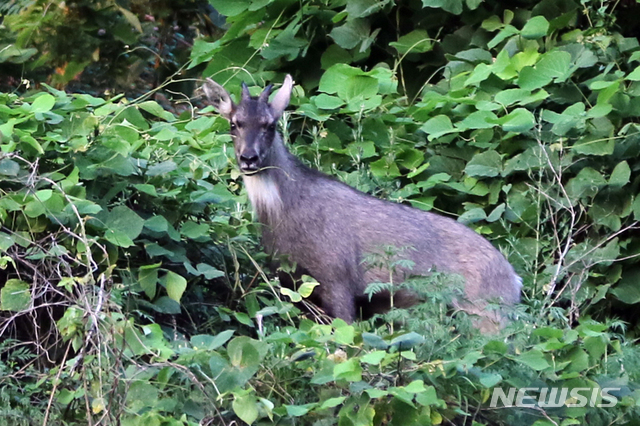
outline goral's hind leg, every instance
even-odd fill
[[[319,286],[314,290],[314,294],[317,290],[320,301],[320,306],[329,316],[342,319],[348,323],[352,323],[356,318],[356,310],[355,301],[352,293],[348,286],[344,283],[326,282],[320,282]]]

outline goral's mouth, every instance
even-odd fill
[[[250,165],[244,164],[246,165],[240,165],[240,171],[244,174],[250,175],[258,173],[261,171],[261,168],[256,165]]]

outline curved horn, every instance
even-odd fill
[[[271,84],[267,86],[260,95],[259,98],[260,101],[267,102],[273,86],[272,84]]]
[[[251,98],[248,87],[246,84],[247,83],[242,82],[242,99],[243,101],[248,100]]]
[[[292,91],[293,85],[293,80],[290,75],[286,75],[284,82],[271,103],[271,107],[276,117],[280,117],[289,103],[290,97]]]

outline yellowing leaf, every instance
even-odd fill
[[[164,279],[165,284],[168,296],[177,302],[179,302],[186,288],[187,283],[186,279],[179,275],[171,271],[168,271]]]

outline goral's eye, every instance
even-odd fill
[[[243,127],[243,124],[240,122],[230,122],[230,130],[234,131]]]
[[[272,123],[268,125],[267,129],[270,131],[275,131],[276,127],[276,124],[274,123]]]

